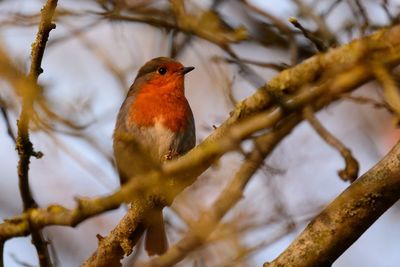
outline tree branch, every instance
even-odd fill
[[[384,97],[385,100],[396,115],[396,119],[398,123],[400,120],[400,93],[395,81],[391,75],[390,71],[388,71],[385,67],[380,65],[376,65],[373,69],[377,79],[383,87]]]
[[[352,182],[358,177],[359,165],[357,161],[353,156],[350,149],[349,149],[338,139],[334,136],[326,129],[324,127],[314,115],[312,110],[309,106],[303,109],[303,116],[320,136],[323,140],[338,151],[341,155],[345,161],[345,169],[338,171],[338,175],[345,181],[349,181]]]
[[[2,115],[4,119],[5,124],[7,129],[7,133],[14,143],[16,143],[16,139],[14,134],[12,128],[8,115],[5,105],[3,102],[3,101],[0,100],[0,110]]]
[[[29,122],[33,109],[33,103],[37,92],[34,92],[26,88],[23,93],[22,98],[22,109],[19,121],[18,122],[18,132],[16,141],[16,145],[19,156],[18,169],[19,183],[19,187],[23,203],[23,208],[25,212],[30,209],[38,207],[32,195],[29,185],[29,171],[30,157],[33,156],[39,158],[43,155],[39,152],[35,152],[29,137]],[[28,77],[31,82],[36,84],[39,76],[42,71],[41,67],[41,63],[49,33],[55,26],[51,21],[57,4],[57,0],[49,0],[42,9],[41,14],[41,20],[35,42],[32,44],[32,59],[30,71]],[[36,248],[39,260],[40,266],[44,267],[52,265],[47,247],[47,241],[45,241],[41,231],[30,227],[30,231],[32,235],[32,242]]]
[[[398,143],[385,157],[370,170],[358,179],[345,191],[341,194],[320,213],[282,254],[271,263],[265,263],[263,267],[294,266],[331,266],[336,259],[362,235],[378,218],[400,198],[400,143]]]
[[[317,37],[312,33],[301,25],[299,21],[296,18],[292,17],[290,19],[289,17],[289,22],[293,24],[293,26],[300,30],[305,37],[306,38],[312,42],[317,50],[320,52],[326,52],[328,49],[328,47],[322,40]]]

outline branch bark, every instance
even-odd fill
[[[18,168],[19,186],[21,196],[23,204],[23,208],[24,212],[38,207],[38,206],[32,195],[29,184],[29,171],[30,157],[33,156],[40,158],[42,154],[33,150],[33,146],[29,137],[29,126],[30,116],[33,112],[33,104],[37,91],[28,90],[32,88],[27,88],[23,91],[22,98],[22,108],[20,118],[17,124],[18,126],[18,132],[16,142],[16,146],[19,156]],[[31,82],[36,84],[39,76],[42,71],[41,64],[47,40],[50,32],[56,26],[51,22],[57,5],[57,0],[48,0],[41,12],[41,20],[35,42],[32,44],[32,59],[30,71],[28,77]],[[51,260],[47,246],[47,242],[40,231],[29,226],[32,237],[32,242],[36,249],[40,266],[43,267],[52,266]]]

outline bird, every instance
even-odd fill
[[[174,159],[186,153],[194,147],[196,142],[195,124],[192,110],[185,96],[184,78],[186,74],[194,69],[194,67],[186,67],[176,60],[166,57],[158,57],[150,60],[141,67],[121,106],[117,118],[113,138],[113,148],[116,165],[122,185],[135,176],[140,180],[140,174],[168,160]],[[145,248],[149,256],[157,254],[161,255],[168,249],[168,243],[165,231],[162,210],[163,204],[156,208],[135,228],[136,240],[146,232],[145,243]],[[141,151],[145,152],[146,158]]]

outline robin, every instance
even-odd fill
[[[140,174],[160,163],[177,157],[184,154],[195,146],[195,128],[193,114],[185,95],[184,84],[184,76],[195,67],[185,67],[179,62],[173,59],[165,57],[159,57],[151,60],[141,67],[119,111],[115,128],[113,146],[116,163],[122,185],[134,176],[140,177]],[[145,249],[149,255],[162,254],[166,251],[168,245],[163,221],[162,204],[154,209],[148,217],[135,230],[138,239],[146,230]],[[139,153],[141,148],[145,153]]]

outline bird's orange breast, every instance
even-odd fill
[[[184,130],[187,125],[187,116],[191,116],[190,108],[182,90],[166,90],[162,88],[143,88],[136,96],[136,98],[131,105],[129,109],[128,124],[135,124],[140,127],[151,127],[155,125],[155,123],[160,122],[166,127],[172,131],[177,132],[181,130]]]

